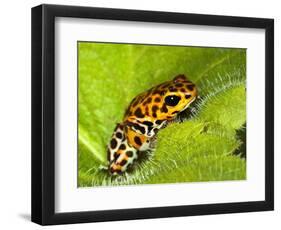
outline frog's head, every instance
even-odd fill
[[[173,80],[167,81],[148,90],[135,97],[128,108],[125,114],[125,120],[132,122],[153,122],[159,120],[158,122],[169,120],[173,119],[176,115],[184,110],[196,99],[197,95],[197,91],[196,87],[192,82],[187,79],[185,75],[181,74],[181,75],[176,76]]]
[[[168,82],[162,84],[161,89],[163,93],[162,100],[162,106],[160,110],[163,113],[160,115],[163,119],[165,115],[169,121],[170,118],[171,119],[184,110],[197,98],[197,89],[195,85],[190,81],[187,79],[185,75],[181,74],[182,75],[177,75],[174,79]]]

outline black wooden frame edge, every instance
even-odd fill
[[[229,213],[274,210],[274,180],[273,176],[274,126],[274,105],[273,101],[274,97],[273,89],[274,83],[273,75],[274,63],[274,19],[269,19],[192,14],[130,10],[102,8],[52,5],[42,5],[32,8],[32,212],[32,221],[42,225],[78,223],[120,220],[185,216]],[[55,17],[65,17],[88,18],[135,21],[150,22],[162,22],[182,24],[207,25],[239,27],[250,28],[264,28],[266,31],[266,69],[265,73],[266,77],[266,156],[265,201],[198,205],[132,209],[63,213],[55,213],[54,208],[55,195],[54,190],[54,101],[55,97],[54,92],[54,23]]]
[[[32,166],[31,171],[31,211],[32,215],[31,219],[35,222],[40,223],[42,219],[42,196],[41,198],[42,190],[42,178],[40,178],[42,175],[41,168],[42,170],[42,152],[41,148],[42,142],[42,126],[41,128],[42,120],[42,109],[41,111],[42,103],[42,59],[41,61],[42,53],[42,11],[37,7],[32,10],[31,30],[32,32],[31,37],[32,41],[31,48],[31,53],[32,57],[31,64],[31,87],[32,91],[31,94],[32,108],[31,115],[31,140],[32,138],[31,147],[31,154],[32,152],[31,163]]]

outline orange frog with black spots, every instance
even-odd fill
[[[173,80],[162,83],[140,94],[134,98],[128,107],[125,113],[124,118],[122,123],[117,124],[107,149],[109,165],[109,172],[112,174],[123,174],[131,164],[137,159],[140,152],[152,150],[155,138],[158,131],[166,126],[168,122],[176,118],[178,114],[186,109],[197,97],[197,87],[182,74],[175,77]]]

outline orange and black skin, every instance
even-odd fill
[[[197,97],[197,88],[192,82],[187,79],[185,75],[182,74],[177,76],[172,81],[167,81],[152,88],[140,94],[134,98],[128,107],[125,113],[124,118],[122,123],[117,124],[108,147],[109,170],[111,174],[121,174],[127,170],[128,166],[132,164],[138,157],[139,152],[150,150],[152,150],[152,143],[159,129],[165,128],[166,123],[174,119],[177,115],[188,107]]]

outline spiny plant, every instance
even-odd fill
[[[246,118],[246,93],[245,89],[246,67],[246,51],[242,49],[158,46],[93,43],[81,42],[78,47],[79,57],[79,147],[78,155],[79,159],[78,183],[80,187],[114,185],[143,184],[208,181],[239,180],[246,179],[246,159],[240,155],[246,155],[241,147],[245,141],[236,133],[240,130],[245,130]],[[106,155],[106,147],[116,123],[121,121],[124,112],[133,97],[155,85],[172,78],[179,73],[184,73],[198,86],[200,97],[188,111],[183,112],[179,118],[157,134],[157,143],[155,151],[143,154],[142,158],[135,164],[132,170],[121,176],[110,176],[104,168],[107,164]]]

